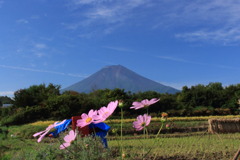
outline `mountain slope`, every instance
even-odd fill
[[[83,92],[88,93],[94,90],[103,89],[113,89],[118,88],[123,89],[126,91],[130,91],[134,93],[139,92],[150,91],[154,91],[162,93],[175,93],[180,91],[178,90],[168,86],[166,86],[151,80],[139,75],[136,73],[120,65],[114,65],[112,66],[108,66],[103,68],[99,71],[95,73],[87,78],[68,87],[62,90],[62,91],[71,90],[79,92]]]

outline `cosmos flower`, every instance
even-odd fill
[[[104,121],[110,116],[111,116],[117,107],[118,105],[118,101],[116,100],[117,101],[113,101],[109,103],[107,107],[104,107],[106,106],[100,108],[98,111],[98,115],[94,115],[93,117],[95,121],[92,123],[99,123]]]
[[[83,127],[84,127],[90,124],[94,121],[94,117],[97,115],[97,111],[91,110],[90,110],[88,114],[84,113],[81,115],[81,119],[77,120],[77,126],[82,128]]]
[[[135,109],[136,110],[142,108],[147,107],[159,101],[161,99],[154,98],[150,100],[147,99],[143,100],[140,102],[133,102],[132,104],[133,106],[129,108],[131,109]]]
[[[65,148],[70,146],[72,141],[74,141],[77,135],[77,133],[72,130],[71,130],[68,135],[67,134],[64,138],[65,143],[64,143],[60,145],[60,149],[65,149]]]
[[[50,130],[59,125],[63,124],[66,120],[63,120],[63,121],[59,123],[58,121],[53,124],[50,125],[43,131],[38,132],[33,135],[33,137],[35,137],[40,136],[37,141],[37,142],[41,142],[42,139],[47,135]]]
[[[133,127],[138,131],[142,130],[143,128],[149,125],[151,120],[151,116],[149,116],[146,114],[142,115],[144,116],[140,115],[138,116],[136,121],[133,122]]]

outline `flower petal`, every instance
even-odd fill
[[[70,143],[64,143],[60,145],[60,149],[65,149],[65,148],[70,146]]]

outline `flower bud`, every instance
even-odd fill
[[[165,112],[164,112],[160,115],[164,118],[167,118],[168,116],[169,115]]]
[[[114,128],[110,131],[114,134],[117,133],[118,130]]]
[[[166,124],[166,129],[170,129],[171,125],[170,124]]]
[[[161,120],[163,122],[167,121],[168,114],[165,112],[164,112],[160,115],[162,115]]]
[[[123,108],[124,106],[123,100],[119,100],[118,106],[120,107],[118,108]]]

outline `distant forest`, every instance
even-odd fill
[[[107,89],[101,90],[96,90],[90,93],[78,93],[74,91],[65,91],[64,93],[60,93],[60,85],[48,84],[33,85],[28,88],[16,91],[12,100],[7,97],[0,97],[1,104],[3,100],[10,99],[11,101],[14,105],[10,107],[0,108],[0,125],[10,125],[21,124],[41,120],[59,120],[71,118],[73,116],[80,115],[83,113],[87,113],[91,109],[98,109],[103,106],[105,106],[111,101],[122,100],[124,104],[124,117],[129,118],[134,117],[138,114],[146,113],[144,110],[140,110],[132,111],[130,108],[133,101],[140,101],[144,99],[160,98],[160,101],[148,108],[152,116],[159,116],[163,112],[167,112],[171,116],[196,116],[219,115],[237,115],[240,111],[240,84],[223,87],[222,84],[217,82],[218,83],[210,83],[207,85],[198,85],[190,87],[184,86],[180,92],[175,94],[163,94],[153,91],[135,93],[127,92],[122,89],[117,89],[111,90]],[[117,109],[111,118],[119,118],[120,110],[118,107]]]

